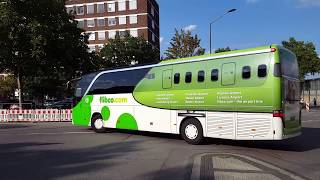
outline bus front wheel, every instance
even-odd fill
[[[182,123],[180,132],[182,137],[187,143],[195,145],[201,144],[204,138],[203,135],[203,129],[201,123],[195,118],[188,118]]]
[[[106,130],[103,125],[103,120],[101,115],[94,115],[91,120],[91,126],[93,130],[97,133],[104,133]]]

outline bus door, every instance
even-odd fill
[[[235,63],[226,63],[222,65],[222,80],[221,82],[223,86],[225,86],[234,85],[235,83],[235,70],[236,66]]]
[[[162,74],[162,85],[163,89],[170,89],[172,86],[172,70],[170,69],[168,70],[164,70]]]

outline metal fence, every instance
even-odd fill
[[[14,110],[0,109],[0,122],[68,122],[72,121],[72,111],[69,109],[64,110],[54,109],[34,109],[32,110],[28,109],[18,110]]]
[[[304,103],[309,102],[311,107],[319,106],[320,104],[320,79],[315,79],[317,80],[310,80],[303,82],[301,88],[302,86],[302,97],[304,101]]]

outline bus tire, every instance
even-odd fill
[[[195,145],[201,144],[204,139],[203,134],[203,129],[201,124],[198,119],[194,118],[189,118],[184,121],[183,122],[181,126],[180,133],[182,137],[186,142],[190,144]]]
[[[94,114],[91,120],[91,126],[93,130],[97,133],[102,133],[106,132],[106,128],[103,127],[103,120],[101,115],[100,114],[96,114],[95,116]]]

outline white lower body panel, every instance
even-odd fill
[[[279,140],[283,139],[283,128],[281,118],[274,118],[271,113],[248,113],[226,112],[207,112],[207,118],[206,125],[207,127],[205,136],[208,137],[225,139],[244,140]]]

